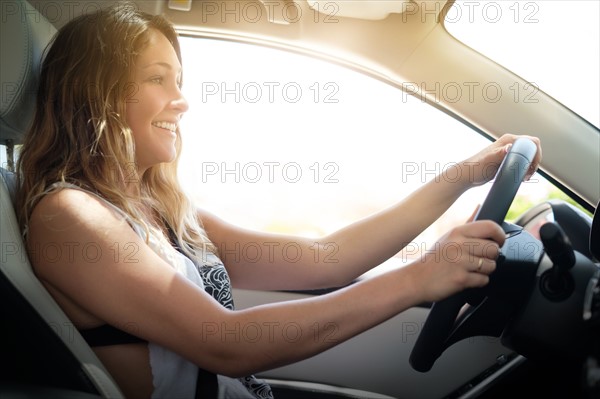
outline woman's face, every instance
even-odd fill
[[[174,49],[166,37],[158,31],[154,29],[150,31],[148,44],[136,60],[132,75],[135,90],[133,94],[126,99],[126,121],[132,130],[136,148],[136,159],[138,170],[142,173],[151,166],[160,163],[173,161],[176,156],[176,132],[178,124],[182,116],[188,110],[188,105],[180,90],[181,66]]]

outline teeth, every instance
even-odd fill
[[[170,131],[175,132],[177,128],[177,125],[174,123],[167,122],[163,121],[159,122],[153,122],[152,125],[153,125],[160,128],[166,129]]]

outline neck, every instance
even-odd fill
[[[124,177],[125,181],[125,192],[129,195],[133,197],[139,197],[141,190],[141,181],[145,172],[148,170],[146,168],[137,167],[137,174],[133,174],[133,170],[126,173],[128,174]]]

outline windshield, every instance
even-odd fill
[[[459,40],[532,83],[597,127],[600,125],[600,2],[587,0],[505,1],[486,1],[457,1],[448,12],[444,23],[447,30]]]

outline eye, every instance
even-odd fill
[[[148,80],[152,83],[158,84],[162,84],[164,79],[164,78],[160,76],[156,76],[151,78]]]

